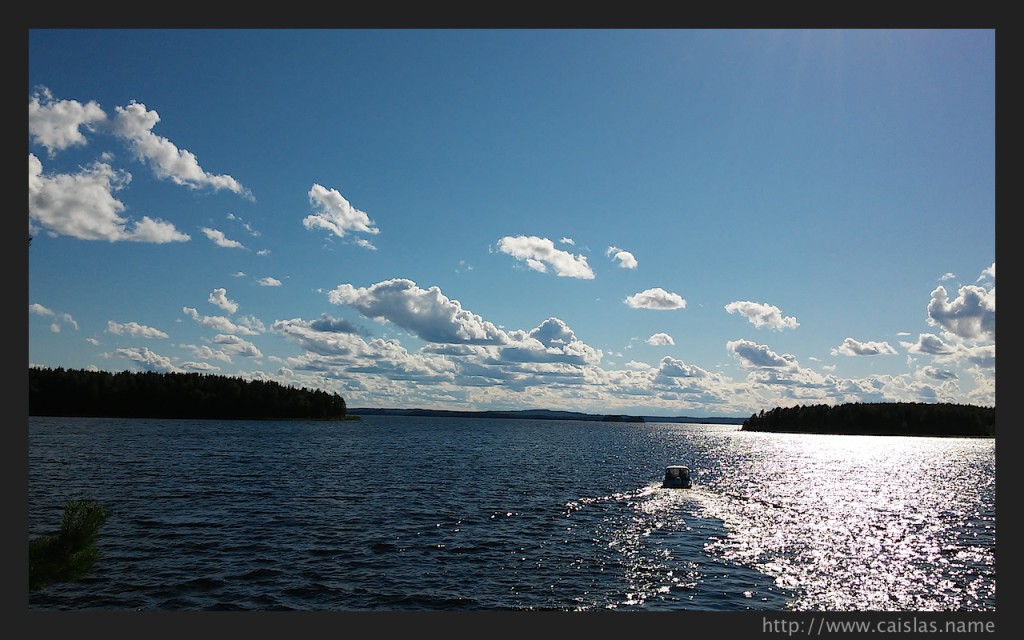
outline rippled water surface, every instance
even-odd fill
[[[29,595],[30,609],[169,610],[642,610],[995,611],[995,440],[748,433],[723,425],[426,418],[368,416],[346,423],[29,418],[29,526],[32,537],[57,529],[66,499],[96,499],[111,513],[97,541],[101,557],[90,576],[77,583],[55,584]],[[695,486],[688,490],[660,488],[662,468],[675,462],[695,469]]]

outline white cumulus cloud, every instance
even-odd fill
[[[208,301],[231,314],[235,313],[238,309],[239,305],[234,301],[231,300],[227,297],[226,288],[216,288],[209,294]]]
[[[695,365],[688,365],[680,360],[666,356],[661,359],[658,369],[658,376],[666,378],[703,378],[709,376],[708,372]]]
[[[787,354],[781,355],[774,352],[767,346],[744,340],[736,340],[727,342],[727,350],[740,360],[742,366],[750,368],[766,367],[771,368],[795,368],[798,364],[793,356]]]
[[[367,213],[355,208],[335,189],[329,189],[319,184],[313,184],[308,194],[308,198],[316,213],[309,215],[303,219],[303,225],[308,229],[323,228],[340,237],[345,237],[348,232],[358,232],[372,234],[378,234],[379,230],[370,219]]]
[[[261,332],[258,326],[253,329],[253,323],[248,321],[242,321],[236,323],[225,317],[221,316],[201,316],[195,308],[187,307],[183,307],[183,312],[204,327],[210,328],[223,333],[247,335],[259,335]]]
[[[247,197],[252,197],[234,178],[226,175],[213,175],[204,171],[190,152],[179,149],[167,139],[153,134],[151,130],[159,120],[158,114],[133,101],[128,107],[116,107],[116,115],[111,119],[95,101],[55,100],[49,89],[42,87],[36,90],[29,102],[29,133],[31,141],[45,148],[50,158],[67,148],[89,144],[85,134],[111,134],[125,142],[139,160],[149,165],[156,176],[191,188],[210,187],[215,190],[226,189]],[[111,154],[104,154],[102,160],[80,168],[76,173],[44,175],[41,162],[29,153],[29,205],[30,225],[40,225],[55,234],[91,240],[128,241],[157,243],[189,241],[189,236],[179,231],[170,223],[146,215],[136,222],[121,216],[126,206],[113,195],[132,180],[130,173],[112,168],[108,163]]]
[[[663,333],[655,333],[646,340],[647,344],[657,346],[674,345],[675,343],[673,338],[669,334]]]
[[[170,358],[153,352],[147,348],[123,348],[117,349],[115,353],[120,356],[138,363],[144,370],[161,373],[173,373],[182,371],[178,367],[173,364]]]
[[[131,181],[131,174],[114,170],[110,165],[100,162],[81,168],[78,173],[45,175],[39,158],[30,153],[28,157],[29,171],[29,223],[41,225],[54,234],[65,235],[85,240],[128,241],[158,243],[189,241],[189,236],[177,230],[172,224],[144,216],[140,221],[134,222],[122,216],[125,205],[113,195]]]
[[[70,314],[61,312],[57,312],[37,303],[33,303],[29,305],[29,312],[44,317],[54,318],[55,322],[51,326],[51,332],[60,333],[60,324],[57,322],[63,322],[71,326],[78,331],[78,324]]]
[[[204,227],[201,230],[205,235],[219,247],[230,248],[244,248],[244,246],[238,241],[228,239],[222,231]]]
[[[83,146],[88,143],[82,130],[91,131],[95,130],[96,125],[105,121],[107,117],[101,107],[94,100],[84,104],[74,100],[54,100],[51,92],[45,88],[40,88],[32,97],[29,103],[29,133],[37,143],[45,147],[51,157],[57,152],[73,146]]]
[[[686,301],[678,294],[667,291],[661,288],[651,288],[629,296],[626,298],[625,303],[632,308],[639,308],[659,310],[667,310],[682,309],[686,307]]]
[[[877,342],[873,341],[865,342],[860,342],[852,338],[847,337],[840,346],[831,350],[831,355],[859,356],[870,355],[893,355],[897,354],[896,350],[886,342]]]
[[[550,317],[537,327],[528,332],[517,331],[509,336],[511,344],[502,348],[499,357],[503,362],[530,363],[560,363],[573,365],[598,364],[603,357],[603,353],[578,339],[573,331],[560,318]]]
[[[744,317],[757,328],[765,327],[779,331],[787,328],[794,329],[799,326],[796,317],[783,317],[781,310],[773,305],[748,301],[734,301],[724,307],[730,314],[737,313]]]
[[[215,190],[225,189],[240,195],[249,196],[248,192],[239,182],[229,175],[216,175],[208,173],[201,168],[195,155],[188,151],[178,148],[165,137],[155,135],[151,130],[160,120],[158,113],[147,109],[145,105],[133,101],[126,107],[115,107],[116,115],[112,123],[114,133],[125,140],[140,160],[148,163],[157,177],[163,179],[169,179],[176,184],[192,188],[209,187]]]
[[[506,334],[494,325],[462,307],[460,302],[446,297],[436,285],[424,290],[408,279],[393,279],[377,283],[367,288],[357,288],[350,284],[343,284],[328,293],[330,303],[350,305],[366,317],[387,320],[429,342],[461,344],[505,344],[508,340]]]
[[[557,276],[584,279],[594,279],[594,273],[588,264],[585,256],[577,255],[555,248],[554,244],[550,239],[533,236],[506,236],[498,240],[498,250],[526,263],[529,268],[541,272],[547,272],[549,265]]]
[[[975,285],[961,286],[957,298],[950,301],[944,287],[940,286],[932,291],[931,298],[927,308],[929,324],[940,327],[947,332],[964,340],[995,340],[995,289],[990,290]]]
[[[638,263],[633,254],[613,246],[610,246],[606,251],[606,255],[618,262],[620,268],[633,269],[637,268]]]
[[[119,323],[110,320],[107,324],[107,332],[116,335],[125,335],[134,337],[164,339],[168,338],[168,334],[158,329],[140,324],[135,322]]]
[[[219,334],[214,337],[213,342],[220,346],[221,350],[226,353],[232,355],[237,355],[245,357],[261,357],[262,353],[253,343],[235,335],[223,334]]]
[[[901,345],[909,352],[936,356],[944,356],[954,354],[955,348],[951,345],[947,344],[939,337],[933,334],[920,334],[917,343],[907,342],[901,342]]]

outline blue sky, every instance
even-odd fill
[[[351,406],[493,409],[542,408],[673,416],[744,416],[780,405],[893,401],[995,404],[995,34],[993,30],[390,30],[29,30],[29,366],[216,373],[337,391]]]

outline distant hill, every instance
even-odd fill
[[[763,411],[743,421],[741,431],[756,431],[837,434],[995,437],[995,408],[946,403],[898,403],[850,403],[839,405],[814,405],[783,408],[777,407],[767,412]]]
[[[541,409],[507,410],[446,410],[411,408],[348,408],[342,396],[319,390],[288,387],[275,382],[201,373],[112,372],[75,369],[29,367],[29,416],[245,419],[337,419],[369,415],[595,421],[630,423],[660,422],[740,425],[745,419],[732,417],[673,417],[620,414],[599,414]]]
[[[348,415],[385,415],[431,417],[450,417],[552,420],[565,420],[617,422],[664,422],[714,424],[742,424],[745,419],[730,417],[714,417],[706,418],[681,416],[677,417],[649,416],[614,414],[593,414],[578,412],[537,409],[515,410],[481,410],[477,411],[465,410],[443,410],[412,408],[408,409],[386,408],[348,408]]]

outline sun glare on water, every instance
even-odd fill
[[[749,471],[739,478],[720,477],[715,491],[704,492],[702,504],[706,512],[725,521],[729,536],[709,543],[709,551],[774,576],[777,586],[800,593],[792,607],[805,610],[957,610],[961,602],[995,595],[977,593],[980,572],[994,563],[994,504],[985,504],[982,487],[969,488],[960,479],[967,466],[994,464],[988,442],[940,439],[845,436],[788,437],[774,438],[756,438],[757,445],[737,454]],[[951,514],[966,510],[950,503],[974,504],[974,522],[950,522]],[[966,529],[978,531],[978,545],[956,539],[955,532]]]

